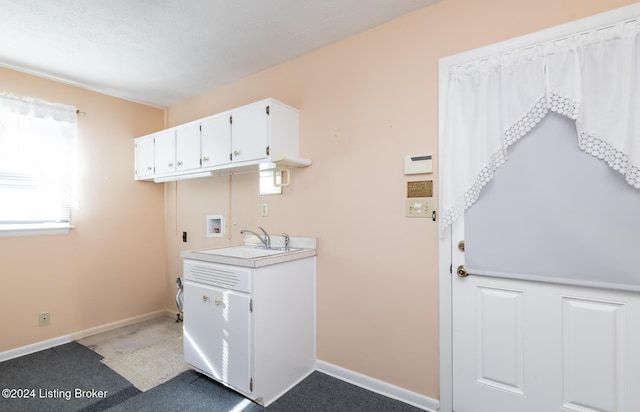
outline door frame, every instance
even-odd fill
[[[467,63],[482,59],[488,56],[496,55],[550,41],[562,39],[564,37],[610,25],[622,21],[640,16],[640,2],[631,5],[609,11],[554,27],[483,47],[440,59],[438,64],[439,100],[439,159],[443,160],[444,123],[446,116],[446,98],[448,91],[448,80],[451,68]],[[452,276],[450,268],[454,253],[460,253],[453,243],[453,239],[462,238],[463,233],[452,233],[452,227],[450,226],[439,235],[438,267],[439,275],[439,356],[440,412],[453,412],[453,346],[452,333],[453,329],[452,306]],[[443,180],[442,163],[439,162],[439,183],[440,192],[449,182]],[[441,195],[439,201],[439,211],[444,210]],[[453,229],[462,232],[462,227]]]

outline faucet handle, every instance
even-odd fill
[[[282,233],[282,237],[284,238],[285,246],[285,251],[289,251],[290,236],[287,234],[286,233]]]

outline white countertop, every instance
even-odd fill
[[[181,252],[182,258],[243,267],[254,268],[300,259],[317,256],[317,239],[313,238],[290,237],[290,251],[279,250],[271,249],[267,250],[256,247],[254,242],[246,242],[249,244],[242,246],[234,246],[212,249],[205,249],[186,251]],[[268,254],[264,256],[254,257],[239,257],[238,250],[244,248],[254,250],[259,253],[260,250],[265,250]]]

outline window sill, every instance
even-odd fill
[[[0,237],[36,236],[69,234],[69,230],[73,228],[73,226],[66,224],[25,224],[23,225],[0,225]]]

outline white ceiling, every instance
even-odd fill
[[[432,4],[439,0],[45,0],[0,0],[0,65],[65,82],[118,97],[162,107],[167,107],[278,64]]]

